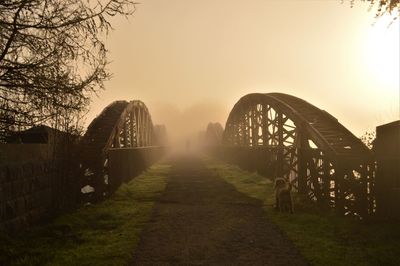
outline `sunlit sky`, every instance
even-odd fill
[[[141,0],[134,15],[128,19],[120,18],[114,20],[114,31],[109,34],[107,42],[111,63],[108,67],[114,77],[106,83],[106,90],[99,93],[99,97],[94,97],[87,120],[88,124],[107,105],[115,100],[128,100],[139,99],[146,103],[156,124],[166,124],[170,133],[183,135],[205,128],[208,122],[217,121],[224,125],[229,112],[237,100],[246,94],[256,92],[279,92],[291,94],[304,99],[320,108],[328,111],[357,136],[380,125],[400,118],[399,81],[399,21],[390,24],[391,18],[374,19],[374,11],[368,12],[368,3],[356,2],[354,7],[350,9],[350,3],[337,0],[308,1],[304,0],[281,0],[277,1],[263,0],[240,1],[232,0]]]

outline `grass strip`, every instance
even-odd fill
[[[126,265],[131,261],[134,250],[138,243],[140,233],[143,227],[150,218],[152,209],[156,199],[163,192],[166,185],[166,179],[171,167],[164,163],[158,163],[128,183],[124,184],[108,199],[98,204],[80,207],[77,211],[59,217],[49,224],[35,227],[28,231],[12,237],[0,236],[0,265],[86,265]]]
[[[233,185],[239,192],[258,199],[264,203],[263,207],[269,217],[292,241],[306,259],[313,265],[400,265],[400,227],[398,223],[385,221],[361,221],[348,217],[340,217],[329,211],[320,210],[295,194],[294,198],[295,214],[284,214],[276,212],[273,207],[275,199],[272,181],[260,175],[243,170],[236,166],[208,157],[203,157],[206,166],[227,182]]]

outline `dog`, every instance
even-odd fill
[[[275,180],[274,186],[276,201],[275,209],[279,211],[280,212],[287,212],[294,213],[292,196],[291,193],[292,186],[284,178],[278,177]]]

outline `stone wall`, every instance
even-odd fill
[[[30,162],[20,164],[16,163],[10,164],[6,166],[4,165],[0,167],[0,230],[11,231],[23,227],[28,224],[36,222],[48,215],[52,204],[52,188],[51,184],[52,174],[51,167],[48,163]]]
[[[72,175],[74,166],[65,164],[63,160],[53,158],[52,146],[44,144],[0,144],[0,231],[12,232],[28,225],[53,216],[76,204],[78,190],[76,176]]]
[[[82,177],[79,168],[79,156],[73,144],[71,148],[61,147],[53,153],[54,146],[45,144],[0,144],[0,232],[12,233],[29,225],[55,216],[75,207],[82,202],[83,196],[80,185]],[[110,149],[109,153],[110,167],[110,193],[114,192],[123,182],[127,182],[161,157],[165,152],[165,147],[147,147],[132,149]]]

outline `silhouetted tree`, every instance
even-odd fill
[[[8,129],[21,129],[39,123],[70,125],[77,122],[89,103],[89,95],[104,87],[103,82],[111,76],[106,69],[107,61],[106,56],[107,52],[104,42],[105,37],[111,28],[110,18],[117,15],[129,15],[133,13],[135,8],[135,3],[129,0],[6,0],[0,0],[0,137],[4,135]]]
[[[386,14],[393,15],[395,20],[396,18],[400,16],[400,0],[362,0],[362,1],[370,3],[370,7],[371,9],[376,7],[377,9],[376,13],[376,17],[380,17]],[[352,6],[355,4],[356,0],[352,0],[350,1]],[[396,12],[398,13],[396,14],[392,14]]]

